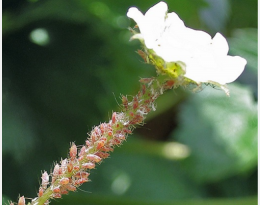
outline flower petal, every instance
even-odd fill
[[[212,46],[215,53],[215,54],[220,55],[226,55],[228,54],[228,50],[229,50],[228,44],[225,38],[219,33],[217,33],[214,37],[212,41]]]
[[[222,84],[230,83],[236,80],[241,74],[244,70],[245,66],[247,62],[245,59],[238,56],[227,56],[221,61],[220,61],[218,69],[222,71],[221,75],[217,76],[219,77],[214,80],[219,83]]]
[[[176,62],[184,69],[184,76],[198,83],[205,82],[215,82],[216,85],[223,85],[234,81],[243,71],[246,64],[246,60],[237,56],[227,56],[229,48],[226,39],[219,33],[216,34],[212,40],[210,35],[204,31],[196,30],[186,27],[184,23],[175,12],[166,14],[168,8],[166,3],[160,2],[149,9],[144,15],[136,8],[130,8],[127,14],[127,16],[134,19],[138,25],[140,30],[140,34],[135,34],[132,38],[136,38],[140,39],[146,48],[153,50],[153,54],[159,56],[167,63]]]
[[[143,24],[144,19],[144,15],[136,8],[134,7],[132,7],[128,9],[127,15],[128,17],[133,19],[139,26]]]

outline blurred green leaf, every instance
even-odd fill
[[[135,148],[135,144],[132,144],[132,151],[124,151],[124,146],[118,148],[111,154],[111,158],[108,159],[92,172],[90,176],[91,182],[84,185],[80,188],[92,193],[117,197],[123,197],[130,198],[142,201],[145,200],[163,200],[195,198],[199,198],[203,196],[205,191],[204,188],[191,181],[188,176],[182,174],[182,172],[178,166],[170,160],[160,157],[153,157],[155,156],[142,152],[138,152],[139,148]]]
[[[208,6],[200,10],[200,15],[201,21],[205,23],[206,24],[208,28],[210,28],[212,32],[223,32],[224,28],[225,29],[228,18],[229,20],[230,8],[230,2],[226,0],[217,0],[219,1],[211,0],[206,0],[204,1],[208,3]]]
[[[8,154],[12,155],[16,159],[16,163],[22,163],[28,155],[32,154],[32,151],[36,143],[36,133],[34,120],[31,114],[32,110],[23,102],[19,99],[14,96],[3,96],[3,120],[2,125],[3,131],[2,133],[3,137],[3,141],[2,152],[4,156]]]
[[[177,139],[182,143],[188,146],[191,151],[190,157],[182,161],[181,165],[186,172],[195,179],[199,181],[215,181],[229,176],[233,174],[239,174],[250,170],[257,166],[257,106],[252,97],[252,93],[247,87],[243,87],[236,84],[229,85],[231,97],[227,97],[223,92],[210,88],[204,89],[201,93],[195,94],[183,106],[180,115],[180,124],[179,129],[173,133],[173,137]]]
[[[111,205],[109,204],[118,205],[159,205],[157,204],[164,205],[257,205],[257,201],[258,201],[257,197],[244,198],[230,199],[209,199],[201,200],[203,199],[181,200],[183,201],[175,200],[164,200],[160,201],[156,200],[136,200],[129,198],[115,198],[110,196],[90,194],[81,195],[77,194],[73,194],[72,196],[65,196],[63,200],[62,199],[62,204],[66,205],[73,204],[83,205],[87,203],[88,204],[102,205],[104,204]],[[56,201],[51,203],[54,204],[61,204],[59,203],[60,199]]]
[[[238,55],[246,59],[247,61],[247,67],[256,74],[257,74],[258,70],[258,29],[252,28],[248,28],[244,29],[238,29],[233,32],[231,38],[229,38],[230,52],[234,55]]]

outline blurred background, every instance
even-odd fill
[[[3,203],[7,200],[17,201],[19,194],[28,197],[35,197],[39,187],[41,173],[45,170],[49,172],[53,167],[53,163],[67,157],[71,141],[79,145],[84,143],[93,126],[109,120],[112,111],[120,111],[120,94],[131,96],[138,92],[140,77],[150,77],[156,75],[153,67],[144,63],[136,52],[140,45],[138,41],[128,42],[131,35],[127,27],[134,27],[134,22],[125,16],[129,7],[135,6],[144,12],[159,1],[119,0],[3,0],[2,32],[3,46],[2,95],[2,153]],[[200,92],[192,94],[191,89],[180,88],[166,93],[158,99],[156,112],[150,113],[143,127],[138,127],[122,146],[115,149],[111,156],[90,173],[91,182],[85,184],[76,192],[52,202],[52,204],[177,204],[257,204],[257,198],[257,50],[257,0],[168,0],[169,11],[177,13],[187,26],[205,31],[214,36],[216,32],[221,32],[228,40],[231,55],[239,55],[247,59],[246,69],[236,82],[229,84],[231,97],[227,97],[223,91],[207,86]]]

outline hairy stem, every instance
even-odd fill
[[[95,126],[89,134],[89,137],[84,145],[78,150],[77,146],[72,142],[69,153],[69,157],[56,164],[50,174],[45,171],[42,175],[42,183],[39,189],[38,197],[32,199],[30,204],[37,205],[50,204],[50,199],[57,198],[61,198],[63,194],[67,194],[71,191],[76,191],[77,188],[84,183],[89,181],[90,170],[95,168],[96,164],[100,164],[103,160],[108,157],[110,152],[112,152],[115,146],[119,146],[134,129],[138,125],[142,125],[145,118],[150,111],[155,110],[155,100],[167,90],[174,87],[174,81],[165,75],[160,75],[155,78],[146,78],[140,79],[141,86],[139,92],[130,101],[127,96],[122,96],[122,111],[113,113],[110,121],[106,123],[102,123],[98,126]],[[19,205],[23,205],[23,203],[18,203]],[[51,180],[49,180],[49,176],[51,176]],[[24,198],[23,197],[24,205],[25,203]]]

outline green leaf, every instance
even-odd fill
[[[179,128],[172,136],[179,139],[180,142],[188,146],[191,151],[191,156],[181,162],[181,165],[186,172],[195,179],[199,181],[215,181],[236,174],[246,172],[256,167],[257,163],[257,104],[253,101],[251,92],[247,87],[243,87],[236,84],[229,85],[231,97],[228,97],[221,91],[208,88],[195,95],[182,107],[182,111],[180,115],[180,124]]]
[[[117,204],[124,205],[159,205],[157,204],[164,205],[235,205],[257,205],[257,197],[244,198],[232,199],[208,199],[204,200],[200,199],[184,200],[168,200],[156,201],[149,199],[151,200],[136,200],[131,198],[113,197],[104,195],[86,194],[80,194],[76,193],[70,196],[64,196],[64,200],[63,198],[62,203],[64,205],[76,204],[77,205],[90,204],[101,205],[105,204],[110,205],[110,204],[117,205]],[[60,200],[57,200],[52,202],[53,205],[58,204],[59,204]]]
[[[236,29],[233,33],[231,38],[229,38],[230,51],[232,55],[237,55],[241,56],[247,60],[247,67],[257,75],[258,67],[258,29],[252,28],[248,28],[246,29]]]

